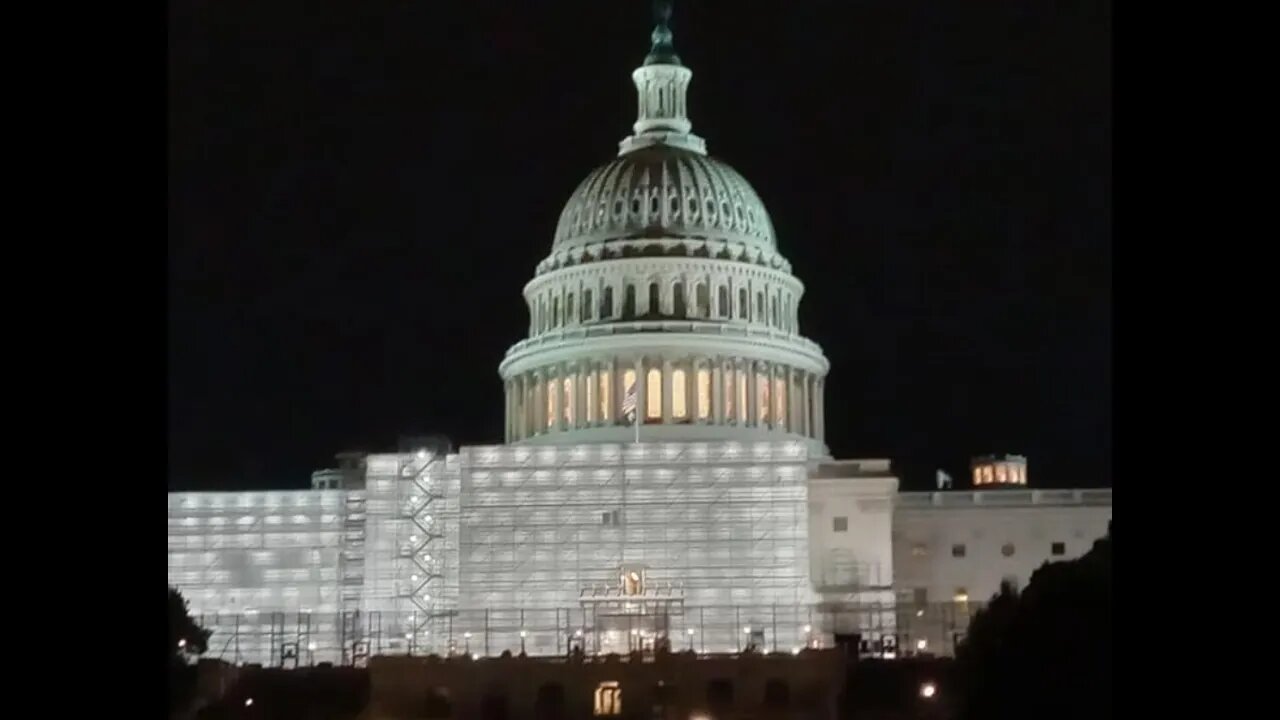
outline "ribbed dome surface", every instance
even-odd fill
[[[557,250],[614,240],[643,237],[666,238],[695,238],[743,243],[772,250],[775,244],[772,225],[761,200],[746,180],[727,164],[701,154],[665,145],[657,145],[624,154],[592,172],[576,189],[560,216],[553,246]]]

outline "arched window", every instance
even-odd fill
[[[696,373],[697,419],[705,421],[711,417],[712,407],[712,377],[710,369],[706,367],[699,367]]]
[[[662,373],[656,366],[647,371],[646,382],[646,421],[655,422],[660,422],[662,418]]]
[[[611,286],[604,288],[600,312],[600,316],[601,320],[613,317],[614,313],[614,307],[613,288]]]
[[[560,298],[557,296],[552,299],[552,329],[557,328],[561,326],[560,302]]]
[[[762,322],[765,317],[766,317],[764,303],[764,296],[763,292],[757,292],[756,297],[756,309],[755,318],[756,322]]]
[[[672,416],[674,420],[681,421],[689,419],[689,414],[687,401],[688,391],[688,379],[686,370],[677,368],[672,371],[671,377],[672,397]]]
[[[776,296],[770,296],[770,303],[771,325],[776,328],[779,327],[779,323],[778,304]]]
[[[696,284],[696,300],[695,315],[699,318],[708,318],[710,315],[710,293],[707,284],[703,283]]]
[[[625,289],[621,319],[629,321],[636,319],[636,288],[633,284],[628,284]]]
[[[609,716],[620,716],[622,712],[622,692],[617,681],[606,681],[600,683],[595,691],[594,700],[593,715],[598,717]]]
[[[593,289],[584,289],[582,301],[582,314],[581,321],[586,322],[594,319],[592,315],[594,311],[593,294]]]
[[[574,293],[570,292],[567,296],[566,300],[565,319],[565,326],[569,325],[573,323],[575,319],[575,300]]]
[[[747,289],[745,287],[739,289],[738,306],[738,318],[744,320],[748,319],[749,311],[749,302]]]
[[[682,319],[686,317],[686,307],[684,293],[684,287],[682,282],[677,281],[673,286],[672,294],[673,300],[673,316]]]
[[[660,288],[658,283],[654,282],[649,285],[649,297],[648,314],[652,316],[661,314],[660,293]]]
[[[727,318],[731,317],[729,299],[729,291],[727,286],[721,285],[718,289],[718,295],[717,299],[718,305],[718,310],[717,315],[721,318]]]

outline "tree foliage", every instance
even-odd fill
[[[182,659],[187,656],[203,654],[207,649],[210,631],[200,627],[190,615],[186,601],[177,589],[168,587],[168,653],[171,659]]]
[[[1003,720],[1007,718],[1052,718],[1100,720],[1111,717],[1112,677],[1111,528],[1105,538],[1098,540],[1087,554],[1075,560],[1045,564],[1035,572],[1023,593],[1005,585],[986,608],[975,616],[967,637],[957,654],[961,720]]]
[[[196,669],[187,663],[189,658],[201,654],[207,650],[211,632],[200,627],[190,615],[186,601],[175,588],[168,587],[168,649],[170,704],[171,712],[185,707],[194,694],[196,683]]]

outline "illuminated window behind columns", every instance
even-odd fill
[[[546,424],[547,430],[555,427],[557,415],[557,382],[554,378],[546,381],[545,385],[546,407]]]
[[[980,466],[973,468],[973,482],[974,486],[982,484],[982,475]]]
[[[737,417],[740,424],[746,424],[749,420],[749,414],[747,378],[746,368],[741,365],[735,365],[734,376],[735,374],[737,389],[737,403],[738,413]]]
[[[593,713],[596,717],[622,715],[622,693],[617,681],[606,681],[600,683],[595,691]]]
[[[576,406],[574,389],[573,374],[571,371],[568,377],[563,378],[562,382],[564,399],[563,406],[563,418],[565,423],[572,427],[575,421],[574,413]]]
[[[774,382],[774,416],[779,424],[785,424],[787,420],[788,414],[786,411],[786,400],[787,396],[786,379],[782,376],[777,376]]]
[[[696,385],[697,387],[697,416],[699,420],[708,420],[711,416],[712,390],[711,386],[712,380],[712,376],[709,368],[705,367],[699,367],[697,371]]]
[[[594,366],[588,371],[585,382],[585,405],[586,417],[585,419],[587,423],[594,423],[599,419],[597,409],[597,371]]]
[[[757,370],[756,382],[757,386],[757,403],[759,414],[758,423],[762,425],[770,422],[770,388],[768,375],[762,370]]]
[[[611,370],[607,368],[601,368],[599,375],[599,419],[602,421],[608,421],[612,419],[612,406],[611,399],[612,395],[611,374]]]
[[[736,405],[735,398],[734,374],[732,364],[721,365],[722,373],[722,398],[724,405],[724,418],[725,422],[733,422],[735,418],[734,414]]]
[[[672,417],[676,420],[685,420],[689,418],[689,414],[687,405],[688,387],[687,372],[682,368],[677,368],[672,371],[671,379],[672,387]]]
[[[655,367],[649,369],[646,375],[646,420],[661,420],[662,416],[662,371]]]

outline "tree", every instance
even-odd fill
[[[187,657],[204,653],[207,649],[211,632],[200,627],[190,615],[186,601],[177,589],[168,587],[168,654],[171,660],[184,661]]]
[[[186,601],[174,587],[168,587],[168,657],[170,681],[170,712],[186,707],[195,692],[196,684],[196,669],[187,662],[189,657],[201,654],[207,650],[210,631],[200,627],[190,615]]]
[[[1099,720],[1111,717],[1111,528],[1106,537],[1098,540],[1087,554],[1073,561],[1047,563],[1036,571],[1022,594],[1006,585],[975,618],[957,655],[961,719],[1002,720],[1006,718],[1062,718]]]

